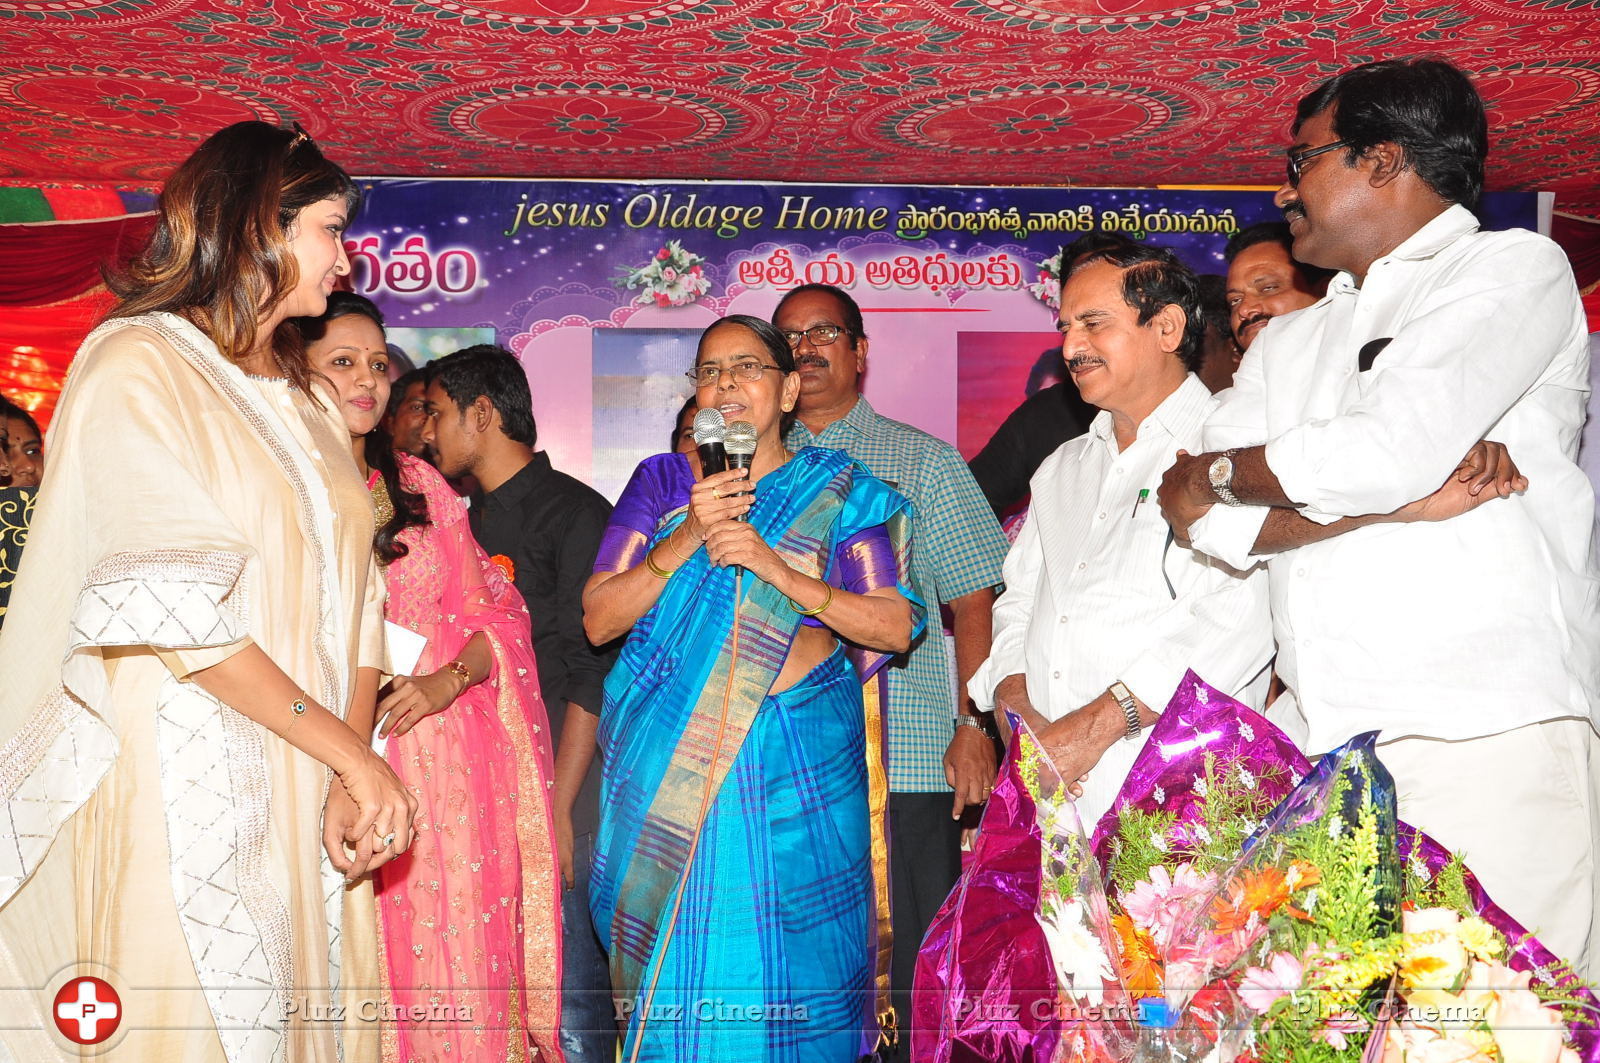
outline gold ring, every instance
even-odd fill
[[[718,489],[713,488],[712,493],[714,499],[720,499],[722,496]]]
[[[381,848],[388,848],[392,846],[395,840],[396,836],[395,832],[391,832],[378,838]]]

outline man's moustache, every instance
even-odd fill
[[[797,366],[813,366],[819,368],[828,368],[830,364],[828,360],[820,356],[814,355],[800,357],[797,361]]]
[[[1067,360],[1067,367],[1070,371],[1083,367],[1093,365],[1104,365],[1103,359],[1086,356],[1076,356]]]
[[[1241,334],[1245,332],[1255,325],[1260,324],[1264,324],[1271,320],[1272,315],[1263,313],[1260,313],[1244,320],[1240,322],[1237,332]]]

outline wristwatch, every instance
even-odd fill
[[[978,730],[983,733],[987,733],[982,723],[976,716],[963,713],[959,713],[954,716],[952,721],[953,733],[957,732],[962,727],[970,727]]]
[[[1208,480],[1217,498],[1226,505],[1236,507],[1244,504],[1234,493],[1231,486],[1234,474],[1233,456],[1237,453],[1237,447],[1224,451],[1215,458],[1208,469]]]
[[[1120,679],[1106,688],[1122,710],[1125,718],[1126,727],[1123,739],[1130,740],[1137,738],[1143,730],[1136,701],[1131,691]]]

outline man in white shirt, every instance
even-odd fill
[[[1005,591],[995,607],[991,653],[967,687],[978,706],[1010,706],[1033,727],[1065,779],[1084,779],[1078,810],[1088,830],[1111,803],[1138,751],[1141,729],[1153,723],[1190,667],[1214,686],[1259,709],[1263,699],[1271,644],[1263,574],[1243,574],[1174,542],[1152,495],[1178,447],[1195,446],[1214,398],[1191,370],[1200,359],[1199,287],[1196,277],[1167,250],[1125,242],[1078,259],[1064,282],[1058,325],[1069,374],[1085,400],[1101,409],[1086,434],[1062,444],[1033,474],[1031,513],[1004,565]]]
[[[1291,225],[1296,258],[1339,270],[1322,302],[1264,328],[1205,432],[1206,453],[1180,458],[1162,483],[1161,505],[1179,536],[1232,565],[1268,558],[1279,672],[1306,714],[1311,752],[1325,751],[1366,730],[1380,731],[1379,755],[1396,779],[1400,816],[1462,854],[1498,903],[1588,974],[1595,884],[1594,711],[1600,679],[1600,583],[1591,551],[1593,490],[1573,460],[1588,387],[1588,340],[1571,270],[1557,245],[1529,231],[1481,232],[1468,208],[1480,195],[1487,140],[1483,105],[1466,77],[1444,62],[1416,59],[1358,66],[1321,85],[1299,103],[1287,182],[1276,197]],[[1396,509],[1440,487],[1434,507]]]

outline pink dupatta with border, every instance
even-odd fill
[[[387,619],[429,639],[415,670],[423,675],[454,659],[474,632],[485,631],[493,650],[494,672],[440,713],[427,717],[407,734],[389,739],[385,758],[419,801],[412,849],[377,873],[385,975],[396,1020],[386,1028],[384,1059],[559,1060],[560,880],[549,810],[553,765],[546,711],[539,690],[527,610],[518,591],[471,537],[463,504],[435,470],[418,459],[400,453],[402,484],[426,497],[430,524],[400,533],[410,552],[384,570],[388,587]]]

